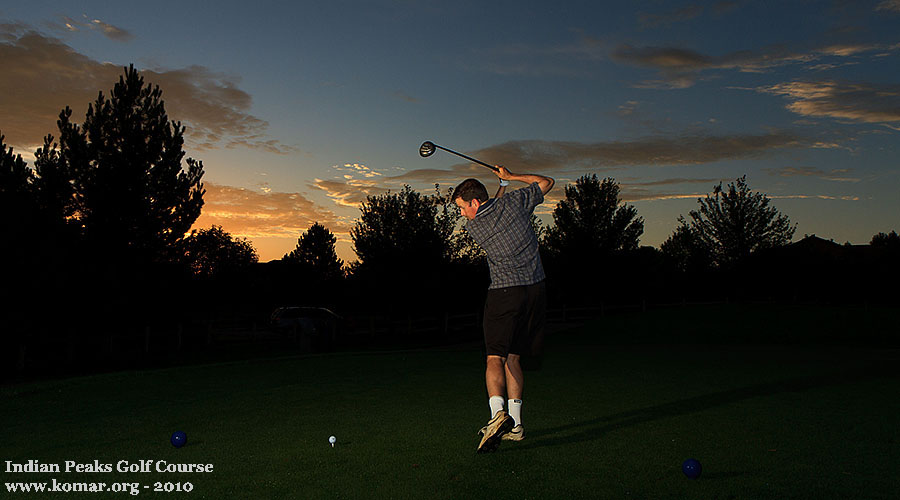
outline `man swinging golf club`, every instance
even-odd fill
[[[507,193],[502,186],[494,198],[489,199],[487,189],[477,179],[466,179],[453,190],[453,201],[468,220],[466,230],[487,255],[491,281],[485,304],[483,325],[487,358],[486,363],[486,383],[492,419],[479,432],[482,437],[477,449],[478,453],[494,451],[502,440],[523,440],[524,432],[521,415],[524,377],[520,361],[521,355],[530,353],[534,339],[543,335],[546,311],[545,276],[538,249],[538,242],[531,223],[532,213],[555,184],[552,178],[534,174],[516,174],[498,165],[494,171],[503,186],[510,181],[524,182],[529,186]],[[508,402],[508,411],[504,409],[504,402]]]

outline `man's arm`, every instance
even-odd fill
[[[494,173],[501,179],[512,181],[519,181],[528,184],[537,182],[543,194],[546,195],[553,187],[555,183],[554,179],[549,177],[537,174],[516,174],[501,166],[497,166],[497,171]]]

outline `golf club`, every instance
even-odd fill
[[[441,149],[445,151],[456,155],[496,171],[499,171],[496,167],[466,155],[435,144],[429,141],[425,141],[419,148],[419,154],[423,157],[429,157],[434,153],[436,149]]]

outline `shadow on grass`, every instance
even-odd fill
[[[558,446],[600,439],[604,435],[617,430],[657,420],[694,413],[753,398],[791,392],[803,392],[808,390],[845,384],[873,378],[892,377],[900,377],[900,369],[896,365],[885,362],[875,364],[851,371],[845,371],[788,379],[704,395],[644,408],[632,410],[549,428],[537,429],[530,433],[528,441],[514,447],[508,447],[504,451],[519,451],[550,446]],[[578,431],[564,436],[558,434]]]
[[[703,473],[701,478],[707,481],[712,480],[717,480],[732,479],[746,476],[755,474],[760,471],[754,470],[745,470],[743,471],[721,472]]]

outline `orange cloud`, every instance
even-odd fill
[[[193,228],[207,228],[213,225],[219,225],[234,236],[249,238],[288,237],[297,238],[315,222],[319,222],[333,232],[349,232],[350,226],[333,212],[323,208],[300,193],[269,192],[208,183],[203,183],[206,191],[201,215],[195,223]]]
[[[322,191],[339,206],[348,207],[358,207],[361,203],[365,202],[368,196],[373,196],[383,194],[387,192],[388,188],[378,186],[376,181],[348,179],[344,181],[315,179],[314,183],[310,186]]]
[[[862,179],[847,176],[851,169],[834,169],[829,172],[824,171],[820,169],[812,167],[784,167],[779,169],[764,169],[771,175],[783,177],[793,177],[797,176],[810,177],[818,177],[825,180],[843,182],[858,182]]]

